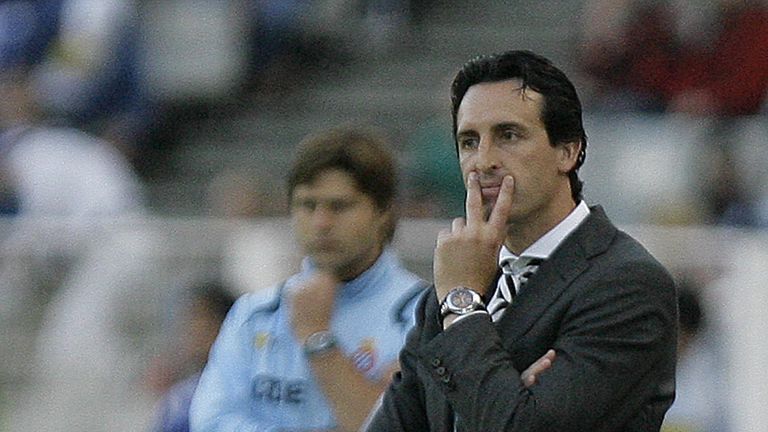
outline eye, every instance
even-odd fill
[[[299,200],[294,202],[294,207],[311,212],[315,210],[317,206],[317,202],[313,200]]]
[[[505,140],[515,140],[520,138],[521,137],[518,131],[512,128],[506,128],[501,131],[501,137]]]
[[[468,150],[476,149],[479,145],[479,139],[475,137],[469,136],[458,137],[458,143],[459,149]]]
[[[337,213],[344,211],[350,208],[354,204],[350,201],[344,200],[340,200],[338,201],[332,201],[328,204],[329,208],[332,212]]]

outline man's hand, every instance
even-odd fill
[[[521,375],[521,381],[526,388],[530,387],[536,383],[539,375],[550,368],[556,357],[556,353],[554,350],[550,349],[541,357],[525,370]]]
[[[307,283],[296,291],[290,300],[292,312],[291,319],[294,332],[299,342],[303,343],[309,335],[315,332],[329,329],[336,293],[336,289],[339,283],[334,276],[324,272],[318,272],[309,279]]]
[[[471,172],[468,177],[466,208],[466,221],[462,218],[454,219],[451,229],[442,230],[438,235],[434,258],[434,279],[439,302],[443,299],[452,288],[459,286],[466,286],[483,294],[497,273],[498,254],[506,235],[506,224],[511,210],[514,181],[511,176],[505,177],[502,184],[495,204],[487,221],[485,220],[480,186],[477,173]]]

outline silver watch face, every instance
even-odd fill
[[[475,299],[473,294],[470,290],[464,289],[456,290],[451,293],[449,301],[450,301],[452,307],[458,309],[465,309],[470,307],[475,304]]]
[[[456,287],[450,291],[443,301],[440,306],[440,316],[444,317],[450,314],[455,314],[462,315],[477,310],[484,310],[485,308],[482,299],[478,293],[469,288],[463,287]]]
[[[328,331],[319,331],[312,334],[305,340],[304,348],[306,353],[311,354],[325,351],[331,348],[335,345],[335,339],[332,333]]]

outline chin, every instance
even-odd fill
[[[486,222],[490,219],[491,212],[492,214],[492,209],[490,208],[484,208],[483,211],[483,221],[487,221]],[[466,215],[465,217],[465,223],[466,221]]]
[[[483,206],[483,210],[484,220],[488,220],[489,219],[495,204],[495,201],[490,203],[485,203]]]
[[[339,253],[324,252],[326,253],[318,254],[314,255],[313,259],[316,265],[320,268],[336,272],[337,270],[346,266],[348,260]]]
[[[335,268],[337,264],[337,260],[332,257],[328,256],[328,254],[317,254],[312,257],[314,262],[318,267],[326,269],[327,268]]]

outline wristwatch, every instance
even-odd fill
[[[444,299],[440,306],[440,316],[443,320],[448,314],[464,315],[471,312],[479,310],[485,310],[485,306],[479,293],[467,287],[459,286],[451,290]]]
[[[329,330],[321,330],[309,335],[304,342],[303,347],[304,354],[310,357],[318,355],[328,352],[336,346],[336,338]]]

